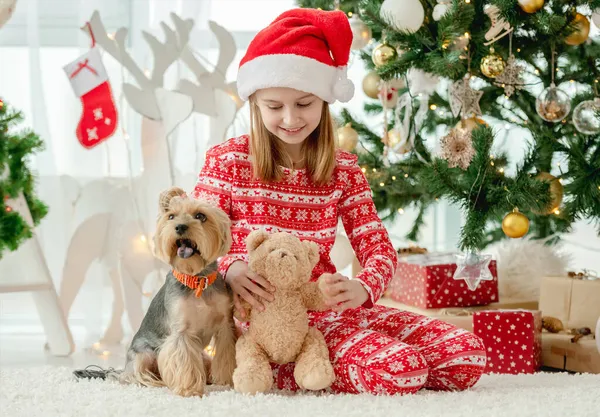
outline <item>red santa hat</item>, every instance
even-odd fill
[[[349,101],[354,93],[354,85],[347,77],[347,67],[353,35],[346,14],[339,10],[331,11],[303,8],[286,11],[278,17],[267,27],[258,33],[250,44],[244,57],[240,63],[237,82],[238,93],[241,99],[245,100],[256,91],[263,88],[278,87],[287,87],[314,94],[328,103]]]

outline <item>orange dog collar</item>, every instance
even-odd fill
[[[173,270],[172,273],[175,278],[181,283],[191,289],[196,290],[194,295],[198,298],[201,297],[204,290],[216,281],[218,274],[216,271],[212,273],[207,276],[201,276],[185,274],[175,270]]]

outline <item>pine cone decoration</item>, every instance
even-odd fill
[[[564,326],[561,320],[557,318],[547,316],[542,318],[542,328],[546,330],[551,333],[557,333],[563,330],[564,330]]]

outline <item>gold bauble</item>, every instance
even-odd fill
[[[338,135],[338,147],[346,151],[350,152],[354,151],[358,142],[359,137],[357,132],[351,127],[351,123],[349,123],[344,126],[338,129],[337,133]]]
[[[526,12],[527,13],[534,13],[541,9],[544,5],[544,0],[518,0],[518,3],[522,10]]]
[[[480,67],[481,71],[486,77],[490,78],[494,78],[501,74],[504,70],[505,64],[501,56],[492,52],[491,54],[484,57],[481,61]]]
[[[590,30],[590,23],[586,16],[579,13],[577,13],[571,23],[576,27],[575,31],[565,38],[565,43],[572,46],[576,46],[581,44],[587,40]]]
[[[551,200],[546,210],[539,212],[535,211],[536,214],[543,214],[548,215],[552,213],[559,208],[562,202],[563,198],[563,186],[559,180],[548,172],[542,172],[536,176],[536,180],[545,181],[550,183],[550,191]]]
[[[394,128],[387,132],[387,135],[384,139],[384,143],[395,153],[399,155],[405,154],[411,150],[411,145],[409,141],[405,138],[403,138],[398,130]]]
[[[387,64],[395,60],[398,56],[397,50],[388,44],[384,43],[377,46],[373,51],[372,56],[372,60],[376,67],[379,67]]]
[[[456,129],[471,131],[477,127],[482,126],[487,126],[487,123],[482,119],[474,117],[466,119],[461,119],[455,126]]]
[[[373,99],[377,99],[380,87],[381,79],[379,75],[374,71],[370,71],[364,78],[362,83],[362,87],[365,94],[369,97]]]
[[[523,214],[519,212],[516,207],[513,211],[505,216],[502,222],[502,230],[508,237],[513,238],[520,238],[524,236],[528,232],[529,228],[529,219]]]

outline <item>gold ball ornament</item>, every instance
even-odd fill
[[[550,194],[551,200],[546,210],[539,212],[535,211],[536,214],[543,214],[548,215],[556,211],[560,206],[562,202],[563,198],[564,190],[563,186],[559,180],[548,172],[541,172],[535,178],[540,181],[545,181],[550,183]]]
[[[365,94],[369,97],[373,99],[377,99],[380,87],[381,79],[379,75],[374,71],[370,71],[364,78],[362,83],[362,87]]]
[[[513,238],[520,238],[526,235],[529,229],[529,219],[523,214],[519,212],[516,207],[513,211],[505,216],[502,222],[502,229],[506,236]]]
[[[518,0],[518,3],[521,8],[524,12],[532,14],[543,8],[544,4],[544,0]]]
[[[384,43],[379,45],[373,50],[372,55],[372,60],[376,67],[380,67],[389,63],[397,59],[398,55],[397,50],[388,44]]]
[[[466,130],[471,131],[480,126],[487,126],[487,123],[482,119],[474,117],[473,117],[465,119],[461,119],[455,126],[456,129]]]
[[[338,147],[346,151],[350,152],[354,151],[358,143],[359,136],[357,132],[352,127],[350,122],[344,126],[338,129],[337,133],[338,135]]]
[[[501,56],[492,52],[491,54],[484,57],[481,61],[480,67],[481,71],[486,77],[490,78],[494,78],[500,75],[504,71],[505,67],[505,63]]]
[[[590,30],[590,23],[586,16],[579,13],[577,13],[574,18],[571,24],[575,26],[575,31],[565,38],[565,42],[567,45],[576,46],[581,44],[587,40]]]
[[[401,155],[405,154],[411,150],[411,145],[407,140],[403,138],[398,130],[394,128],[387,132],[387,135],[384,142],[391,150],[397,154]]]

